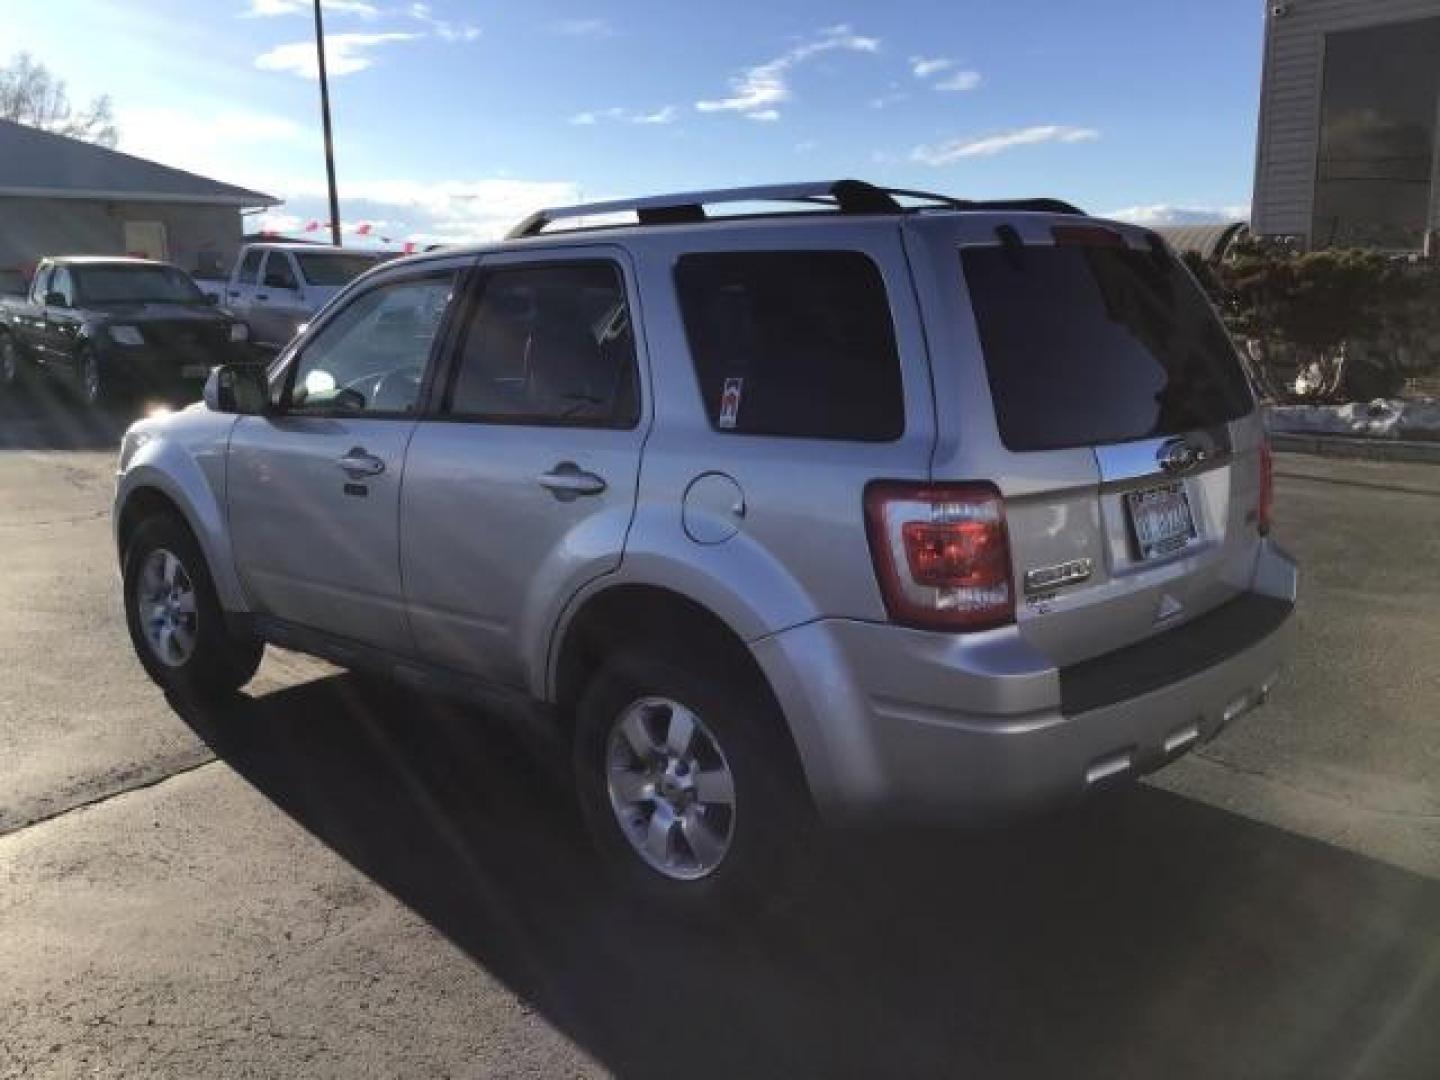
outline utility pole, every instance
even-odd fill
[[[320,0],[314,0],[314,17],[325,153],[328,185],[332,241],[335,246],[342,246],[341,229],[334,159],[332,127],[325,52],[323,18]]]

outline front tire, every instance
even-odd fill
[[[591,678],[577,709],[573,760],[582,813],[599,855],[624,888],[678,912],[710,915],[763,909],[782,897],[804,854],[814,812],[778,707],[751,675],[692,660],[680,662],[639,652],[614,656]]]
[[[84,346],[78,356],[81,381],[81,391],[85,404],[93,409],[99,409],[111,404],[114,396],[110,375],[105,362],[97,350],[92,346]]]
[[[0,386],[10,392],[20,389],[24,384],[26,375],[25,362],[19,345],[9,332],[0,332]]]
[[[236,638],[227,628],[202,551],[187,526],[171,514],[161,514],[141,522],[124,557],[123,579],[126,620],[133,646],[146,673],[168,694],[193,702],[217,701],[230,696],[253,677],[263,656],[263,642],[252,638]]]

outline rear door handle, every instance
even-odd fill
[[[347,454],[338,459],[338,465],[352,478],[360,478],[379,475],[384,472],[386,467],[383,460],[370,454],[360,447],[354,447]]]
[[[574,462],[562,462],[538,478],[538,483],[547,489],[561,501],[571,501],[582,496],[597,495],[604,492],[607,487],[605,480],[599,476],[580,469]]]

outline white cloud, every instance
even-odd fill
[[[117,110],[121,151],[273,195],[286,204],[246,220],[246,227],[301,234],[309,220],[328,221],[327,191],[320,166],[319,134],[308,116],[301,121],[256,110],[197,104]],[[535,180],[503,176],[423,182],[383,178],[358,179],[342,167],[340,175],[341,217],[349,232],[364,221],[372,225],[368,244],[383,236],[399,241],[450,242],[496,239],[529,213],[541,207],[582,202],[579,184],[563,180]],[[290,161],[297,170],[313,162],[315,169],[303,174],[291,173]]]
[[[311,0],[250,0],[250,7],[244,14],[255,17],[267,17],[309,14],[314,10]],[[325,12],[354,15],[367,19],[372,19],[380,15],[380,10],[376,5],[365,0],[322,0],[322,6]]]
[[[673,105],[667,105],[649,112],[639,112],[620,107],[583,111],[570,117],[569,123],[579,126],[590,126],[605,121],[620,122],[643,125],[663,125],[672,123],[679,115],[679,109]]]
[[[924,79],[952,67],[956,63],[953,59],[941,57],[929,58],[917,55],[910,58],[910,62],[913,75],[917,78]]]
[[[962,92],[973,90],[980,86],[983,80],[979,72],[971,70],[960,70],[938,81],[934,85],[936,90]]]
[[[820,144],[816,139],[805,139],[796,143],[793,148],[795,153],[802,154],[807,154],[812,152],[818,148]]]
[[[568,181],[537,181],[508,178],[422,182],[388,179],[347,181],[342,175],[340,187],[342,222],[385,223],[386,229],[374,228],[395,240],[415,240],[421,242],[454,242],[498,239],[530,212],[543,207],[575,204],[582,201],[579,185]],[[302,221],[327,218],[325,184],[307,179],[273,187],[288,202],[282,214],[296,216]]]
[[[332,76],[351,74],[367,69],[375,62],[372,53],[375,48],[385,44],[417,40],[422,35],[406,32],[380,32],[376,33],[345,33],[325,35],[327,73]],[[286,72],[308,78],[318,78],[318,65],[314,41],[300,41],[277,46],[257,57],[254,66],[263,70]]]
[[[300,232],[308,222],[298,215],[280,212],[266,212],[246,220],[246,231],[292,235]]]
[[[555,21],[549,27],[553,33],[567,36],[597,38],[608,38],[616,35],[616,31],[605,18],[569,18]]]
[[[255,175],[256,149],[300,145],[314,133],[288,117],[239,108],[223,108],[207,111],[172,107],[122,108],[117,111],[117,125],[121,133],[119,148],[123,152],[217,179],[269,192],[263,177]]]
[[[631,122],[641,124],[670,124],[678,117],[678,109],[672,105],[667,105],[653,112],[629,116]]]
[[[416,1],[409,5],[405,10],[411,18],[425,25],[441,40],[449,42],[470,42],[479,38],[482,30],[471,24],[458,24],[435,16],[430,4]]]
[[[791,98],[788,75],[794,68],[818,55],[833,51],[876,53],[880,46],[879,39],[855,34],[849,25],[842,24],[824,29],[814,38],[793,47],[774,59],[745,70],[731,79],[731,93],[729,97],[697,101],[696,108],[702,112],[735,112],[755,120],[770,121],[779,119],[780,114],[776,106]]]
[[[904,91],[894,90],[870,99],[869,105],[872,109],[881,110],[908,100],[910,95]]]
[[[1101,216],[1151,227],[1215,224],[1249,220],[1251,209],[1247,204],[1224,206],[1185,206],[1161,203],[1131,207],[1113,211]]]
[[[1053,142],[1074,144],[1099,139],[1099,132],[1091,128],[1057,125],[1039,125],[1007,131],[977,139],[956,139],[936,144],[917,146],[911,153],[911,160],[931,166],[942,166],[967,158],[994,156],[1018,147]]]

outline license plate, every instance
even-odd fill
[[[1197,535],[1187,495],[1182,485],[1177,483],[1164,485],[1127,493],[1126,498],[1133,530],[1142,560],[1157,558],[1173,553],[1187,546]]]
[[[208,377],[210,370],[209,365],[197,364],[183,366],[181,370],[182,377],[189,379],[199,379]]]

